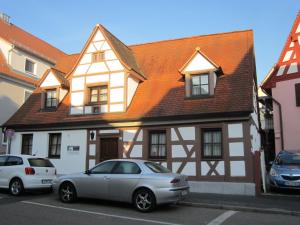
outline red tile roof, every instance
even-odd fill
[[[55,63],[62,57],[66,55],[64,52],[58,49],[44,41],[29,33],[11,23],[7,23],[1,20],[0,21],[0,37],[9,42],[32,53],[36,54],[41,57]]]
[[[130,121],[153,120],[168,118],[176,119],[181,117],[190,118],[197,116],[200,118],[205,115],[213,116],[223,114],[231,115],[242,112],[248,114],[253,111],[253,82],[255,79],[255,63],[253,51],[253,32],[250,30],[184,38],[129,46],[133,52],[137,62],[142,71],[147,75],[147,80],[139,84],[138,88],[127,111],[122,113],[111,113],[96,115],[91,115],[73,116],[69,115],[70,94],[68,94],[58,108],[56,112],[40,112],[41,100],[40,89],[37,89],[29,99],[11,119],[6,124],[6,126],[17,127],[36,125],[53,126],[82,123],[105,123],[115,121]],[[214,96],[209,98],[189,99],[185,99],[185,86],[183,78],[178,71],[190,57],[198,46],[202,52],[217,64],[221,66],[224,74],[218,78]],[[67,62],[58,62],[58,66],[67,70]],[[77,56],[73,55],[70,59],[64,58],[71,61]]]

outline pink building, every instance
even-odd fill
[[[288,37],[278,61],[267,76],[263,82],[262,87],[266,92],[272,96],[273,100],[273,114],[274,122],[275,144],[275,150],[277,154],[281,149],[290,150],[295,150],[300,149],[300,11],[299,11]]]

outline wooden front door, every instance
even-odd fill
[[[100,158],[99,160],[100,162],[111,159],[117,159],[118,157],[118,138],[101,138],[100,141]]]

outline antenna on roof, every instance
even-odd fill
[[[0,19],[8,24],[10,24],[10,16],[7,15],[7,14],[0,12]]]

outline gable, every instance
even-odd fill
[[[46,77],[42,82],[40,85],[40,87],[48,87],[59,86],[61,85],[57,78],[56,77],[51,70]]]
[[[217,70],[218,68],[215,63],[214,63],[207,57],[202,53],[200,52],[199,48],[196,48],[196,50],[194,54],[192,56],[186,63],[180,71],[184,74],[189,73],[197,72],[202,71],[210,71]]]

